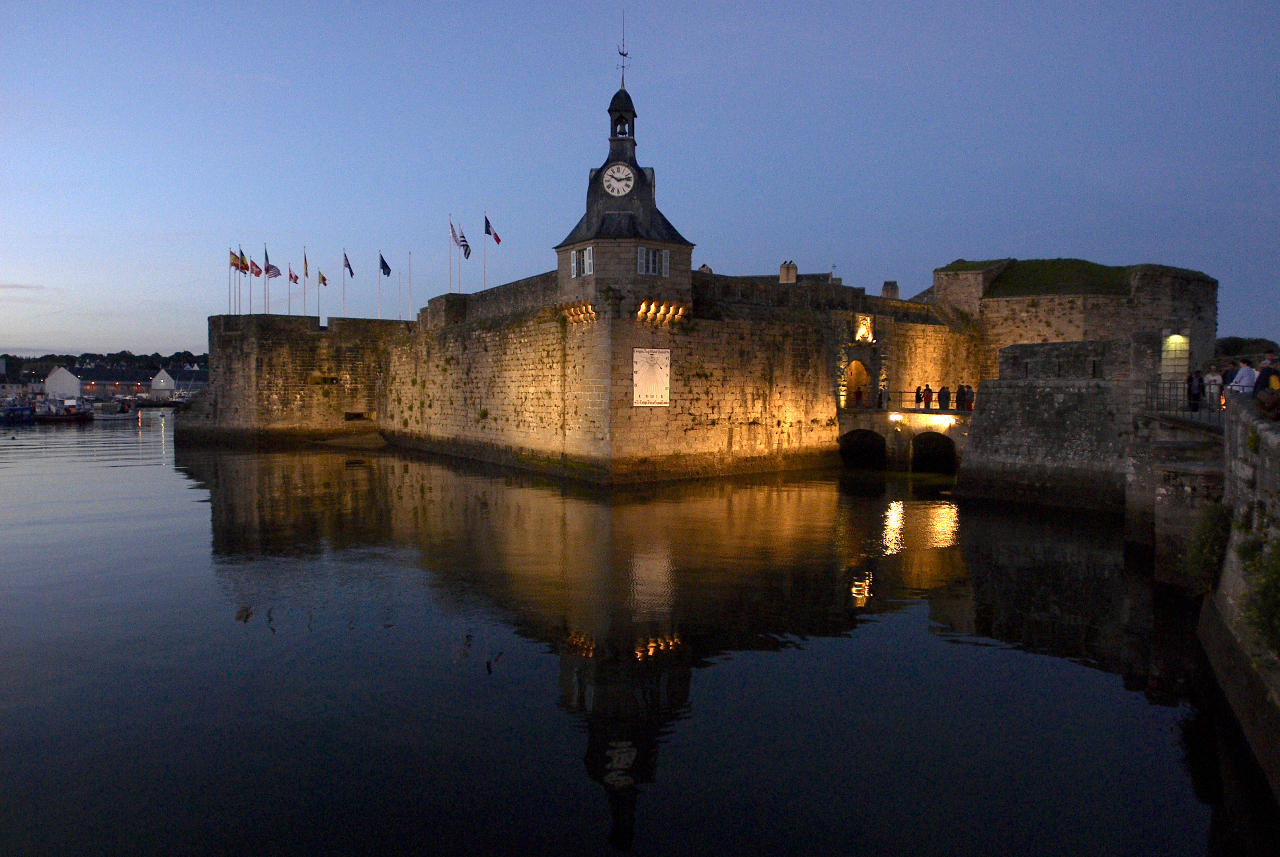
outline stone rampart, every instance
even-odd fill
[[[520,463],[540,469],[562,470],[573,460],[586,478],[600,478],[606,470],[609,450],[607,328],[596,323],[572,322],[552,305],[495,320],[471,321],[419,329],[411,341],[392,356],[387,386],[376,419],[387,440],[400,445],[501,463]]]
[[[178,433],[192,437],[204,434],[257,436],[264,435],[318,436],[373,430],[373,421],[392,350],[408,340],[409,322],[335,318],[323,329],[315,317],[264,315],[210,316],[209,325],[210,381],[199,407],[180,419]]]
[[[1000,379],[982,382],[978,394],[979,405],[971,420],[969,441],[956,486],[957,495],[1000,499],[1042,506],[1072,507],[1114,514],[1123,513],[1128,447],[1136,402],[1127,380],[1130,358],[1128,343],[1112,341],[1012,346],[1001,351]]]
[[[1270,652],[1242,617],[1249,584],[1240,554],[1248,542],[1267,542],[1273,551],[1280,542],[1280,424],[1258,418],[1250,397],[1229,392],[1225,430],[1225,477],[1223,502],[1231,508],[1235,523],[1231,531],[1220,579],[1213,595],[1205,600],[1201,615],[1199,636],[1222,689],[1274,793],[1280,797],[1280,663],[1275,652]]]

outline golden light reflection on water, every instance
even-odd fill
[[[914,502],[895,500],[889,503],[885,510],[882,540],[884,555],[891,556],[907,549],[922,550],[954,547],[959,527],[959,515],[957,507],[953,504],[944,502]]]

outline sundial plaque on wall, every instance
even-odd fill
[[[642,407],[669,407],[670,349],[656,349],[634,348],[633,353],[633,406]]]

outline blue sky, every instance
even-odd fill
[[[475,251],[462,270],[462,291],[479,290],[484,211],[503,239],[487,247],[487,281],[491,286],[554,268],[553,250],[583,213],[587,174],[607,153],[607,104],[617,86],[623,3],[506,3],[38,3],[5,1],[0,46],[0,352],[206,350],[206,316],[226,312],[228,247],[300,270],[304,245],[313,271],[307,309],[315,314],[315,269],[331,278],[321,307],[324,317],[340,312],[339,272],[344,247],[357,274],[346,286],[347,315],[393,317],[406,311],[410,253],[415,307],[448,289],[448,217],[464,229]],[[929,286],[933,269],[955,259],[1081,257],[1104,264],[1162,263],[1204,271],[1219,280],[1219,335],[1280,336],[1280,15],[1270,2],[817,2],[804,3],[627,3],[628,88],[637,108],[637,159],[656,170],[659,207],[695,246],[693,263],[731,274],[766,273],[794,258],[803,272],[830,271],[874,294],[891,278],[910,296]],[[272,312],[289,306],[282,278],[273,281]],[[379,251],[394,269],[377,296]]]

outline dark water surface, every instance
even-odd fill
[[[257,453],[173,448],[171,415],[149,412],[140,424],[7,429],[0,457],[0,854],[602,854],[627,846],[634,854],[1184,855],[1274,853],[1275,812],[1197,660],[1193,606],[1156,590],[1126,564],[1119,533],[1106,525],[963,508],[913,482],[830,475],[670,486],[613,495],[465,465],[343,451]]]

